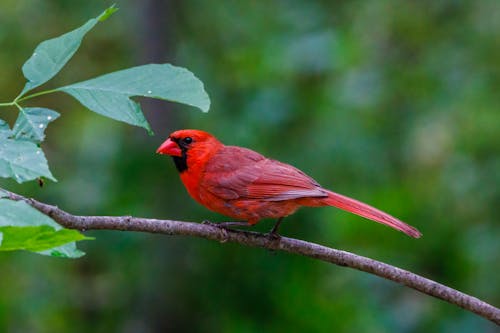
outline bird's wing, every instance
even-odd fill
[[[315,180],[308,176],[298,169],[294,167],[274,160],[267,159],[259,163],[261,171],[257,179],[247,186],[247,197],[252,198],[270,201],[278,201],[309,197],[327,197],[328,195]]]
[[[247,149],[236,147],[224,147],[215,160],[217,162],[207,166],[206,173],[203,182],[203,188],[223,199],[229,200],[238,199],[254,199],[266,201],[279,201],[310,197],[328,197],[327,192],[313,179],[294,167],[274,160],[268,159],[257,153]]]

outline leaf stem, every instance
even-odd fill
[[[21,98],[15,100],[11,105],[12,105],[17,102],[19,102],[39,96],[48,94],[59,91],[59,89],[57,88],[55,89],[47,90],[39,92],[25,96]]]
[[[18,111],[24,113],[24,111],[22,107],[16,102],[13,102],[13,106],[14,105],[20,110]]]
[[[18,103],[25,100],[31,99],[31,98],[56,92],[60,90],[57,88],[53,89],[42,91],[32,94],[22,97],[21,98],[21,94],[16,97],[13,102],[6,102],[0,103],[0,107],[15,106],[19,109],[21,109],[20,105]]]
[[[3,103],[0,103],[0,107],[12,106],[15,105],[15,102],[7,102]]]

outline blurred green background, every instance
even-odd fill
[[[145,131],[90,113],[69,97],[58,93],[31,100],[32,105],[51,107],[63,114],[49,129],[44,148],[58,183],[16,185],[13,181],[0,179],[0,186],[52,203],[78,215],[128,215],[196,221],[226,219],[199,206],[187,194],[170,159],[153,153],[172,129],[199,128],[214,133],[225,143],[245,146],[303,169],[326,187],[377,206],[420,229],[425,236],[418,240],[334,208],[304,209],[284,220],[282,234],[350,251],[405,268],[500,306],[500,93],[500,4],[497,0],[475,1],[194,1],[116,1],[120,11],[89,34],[73,60],[46,88],[79,81],[112,71],[150,62],[168,62],[191,69],[204,83],[213,103],[208,115],[185,106],[139,99],[157,135],[150,137]],[[64,260],[20,252],[0,254],[0,332],[481,332],[494,332],[498,328],[491,323],[459,308],[371,275],[297,256],[191,238],[119,232],[87,232],[97,239],[80,245],[88,254],[80,260]],[[25,85],[20,67],[40,41],[65,33],[100,13],[109,1],[1,0],[0,9],[0,101],[11,101]],[[1,118],[15,120],[16,110],[1,108]],[[274,222],[264,221],[255,228],[266,232]]]

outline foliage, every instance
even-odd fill
[[[150,64],[118,71],[85,81],[28,95],[30,91],[44,84],[56,75],[72,57],[78,49],[85,35],[99,22],[104,21],[117,10],[113,5],[98,16],[88,21],[79,28],[55,38],[40,43],[31,56],[23,65],[22,70],[27,81],[23,90],[12,102],[0,103],[0,106],[14,106],[18,108],[19,114],[12,131],[4,120],[0,119],[0,177],[13,178],[19,183],[44,177],[55,181],[40,145],[46,137],[44,133],[48,124],[59,117],[59,113],[47,108],[39,107],[23,107],[21,103],[34,97],[60,91],[71,95],[90,110],[110,118],[145,128],[152,135],[151,129],[142,112],[140,105],[129,98],[139,96],[168,100],[195,106],[207,113],[210,102],[201,82],[188,70],[167,64]],[[24,203],[12,203],[8,199],[0,200],[0,251],[26,250],[54,256],[79,257],[83,254],[75,248],[74,241],[88,239],[76,231],[62,229],[50,218],[40,213]]]
[[[84,236],[75,230],[64,229],[47,216],[41,213],[24,202],[16,202],[4,198],[0,200],[0,232],[2,239],[0,251],[26,250],[48,255],[60,257],[76,258],[83,255],[82,251],[77,250],[74,242],[87,239],[93,239]]]

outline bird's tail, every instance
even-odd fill
[[[328,197],[320,200],[327,205],[336,207],[342,209],[369,219],[386,225],[403,232],[412,237],[419,238],[422,234],[415,228],[386,213],[364,203],[340,194],[334,192],[328,191]]]

